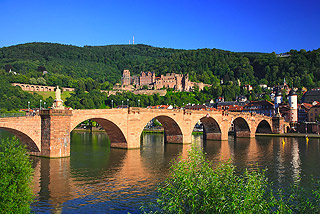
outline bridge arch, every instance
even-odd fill
[[[158,120],[161,124],[164,130],[164,142],[167,143],[183,143],[183,133],[181,128],[177,121],[173,118],[167,115],[160,115],[158,116],[147,118],[141,123],[142,127],[141,126],[139,130],[140,135],[141,135],[144,129],[147,124],[148,123],[154,119]]]
[[[0,129],[7,131],[11,133],[17,137],[20,141],[21,143],[25,145],[27,149],[30,153],[30,154],[35,155],[40,155],[40,149],[38,145],[36,144],[34,139],[27,134],[23,132],[16,129],[5,127],[0,127]]]
[[[247,121],[242,117],[237,117],[237,118],[233,120],[233,126],[234,136],[237,137],[250,137],[251,133],[250,127]]]
[[[81,120],[77,121],[74,122],[72,127],[71,127],[70,131],[74,130],[76,126],[80,124],[82,122],[90,119],[96,122],[100,125],[102,126],[102,127],[106,132],[110,140],[111,146],[112,147],[123,148],[127,148],[127,140],[123,132],[120,127],[110,120],[105,118],[93,117],[94,118],[88,117],[90,118],[82,118]]]
[[[270,134],[272,133],[272,129],[268,121],[264,120],[261,120],[258,125],[256,129],[256,133],[263,133]]]
[[[221,134],[222,132],[220,126],[217,121],[217,120],[212,117],[208,115],[206,115],[199,119],[200,123],[201,122],[203,129],[203,139],[217,140],[221,140]],[[195,126],[196,126],[198,122],[195,125],[194,123],[194,127],[192,127],[193,130]]]

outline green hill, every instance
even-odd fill
[[[263,91],[257,84],[265,84],[273,86],[286,80],[290,87],[309,88],[320,87],[320,49],[309,51],[302,50],[298,51],[294,50],[289,51],[285,56],[272,53],[254,53],[248,52],[238,53],[214,49],[183,50],[153,47],[141,44],[133,45],[90,46],[80,47],[67,45],[47,43],[29,43],[13,46],[0,48],[0,112],[25,108],[29,100],[34,108],[39,106],[39,100],[44,99],[49,107],[54,100],[46,94],[41,95],[24,93],[20,88],[10,86],[10,82],[69,87],[74,87],[76,92],[68,95],[65,104],[75,108],[105,108],[111,105],[111,100],[115,101],[114,105],[118,105],[124,100],[135,100],[133,104],[140,100],[142,106],[167,103],[181,105],[185,103],[204,103],[208,99],[224,96],[225,100],[233,100],[239,95],[246,95],[250,100],[263,99],[270,99],[269,95],[270,91]],[[196,91],[192,93],[169,93],[166,97],[150,96],[135,96],[129,93],[106,98],[106,94],[101,94],[100,90],[111,90],[114,83],[119,83],[123,69],[128,69],[134,74],[138,74],[142,71],[152,71],[159,75],[171,72],[189,74],[190,81],[201,82],[214,85],[200,93]],[[248,84],[252,85],[254,90],[249,92],[238,85],[240,80],[241,86]]]
[[[269,54],[263,53],[237,53],[215,49],[182,50],[174,49],[152,47],[147,45],[121,45],[99,46],[87,46],[81,47],[49,43],[29,43],[19,45],[1,48],[0,51],[0,69],[7,72],[11,69],[21,75],[10,78],[10,81],[29,83],[40,77],[44,77],[47,85],[59,85],[67,87],[75,87],[79,84],[75,80],[91,78],[98,84],[107,81],[113,84],[120,82],[121,74],[123,69],[128,69],[132,72],[137,74],[143,71],[155,71],[157,76],[168,72],[185,73],[189,73],[191,81],[200,81],[211,84],[217,83],[219,79],[235,81],[238,79],[243,83],[255,85],[261,82],[271,85],[276,84],[286,78],[287,82],[292,83],[298,87],[302,85],[309,87],[319,86],[320,76],[320,49],[308,52],[303,50],[299,51],[292,50],[288,53],[291,57],[279,57],[274,53]],[[49,71],[46,75],[41,74],[43,70]],[[105,88],[109,85],[100,85]]]

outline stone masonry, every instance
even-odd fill
[[[23,143],[27,144],[31,154],[40,156],[53,157],[65,157],[70,155],[70,132],[80,123],[89,119],[96,121],[106,130],[111,142],[111,147],[130,149],[140,148],[140,136],[146,124],[155,117],[163,125],[165,132],[165,142],[170,143],[190,144],[194,126],[200,120],[204,127],[204,138],[215,140],[228,140],[228,132],[233,130],[236,137],[254,137],[256,132],[275,133],[284,133],[288,124],[280,118],[275,118],[247,113],[220,111],[205,111],[174,109],[173,110],[130,107],[125,109],[104,109],[82,110],[60,110],[56,109],[44,110],[40,111],[40,116],[28,117],[4,118],[0,118],[0,128],[10,131],[16,135]]]

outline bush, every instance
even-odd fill
[[[30,162],[29,157],[25,148],[15,137],[11,139],[1,140],[0,147],[0,209],[0,213],[30,213],[30,205],[33,198],[33,194],[31,188],[31,182],[33,170]]]
[[[282,191],[273,192],[271,186],[266,177],[264,171],[254,171],[250,172],[246,170],[243,175],[237,175],[235,171],[235,167],[229,162],[219,164],[214,168],[211,162],[206,159],[202,151],[198,148],[192,147],[186,160],[181,158],[172,165],[170,175],[158,189],[159,196],[157,202],[151,206],[159,213],[272,213],[270,212],[285,213],[300,212],[300,211],[316,213],[320,211],[320,206],[319,201],[320,195],[319,186],[313,190],[311,194],[307,194],[304,189],[296,185],[288,191],[286,197],[283,196]]]

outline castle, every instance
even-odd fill
[[[172,88],[177,91],[192,91],[195,85],[197,85],[201,91],[205,86],[211,86],[208,84],[191,82],[189,79],[188,74],[184,74],[168,73],[165,75],[161,75],[160,77],[156,77],[154,72],[141,72],[139,76],[131,76],[129,70],[124,70],[123,75],[121,79],[121,87],[124,89],[129,87],[127,86],[133,86],[137,89],[142,88],[146,85],[148,89],[155,89],[155,90],[163,88]]]

